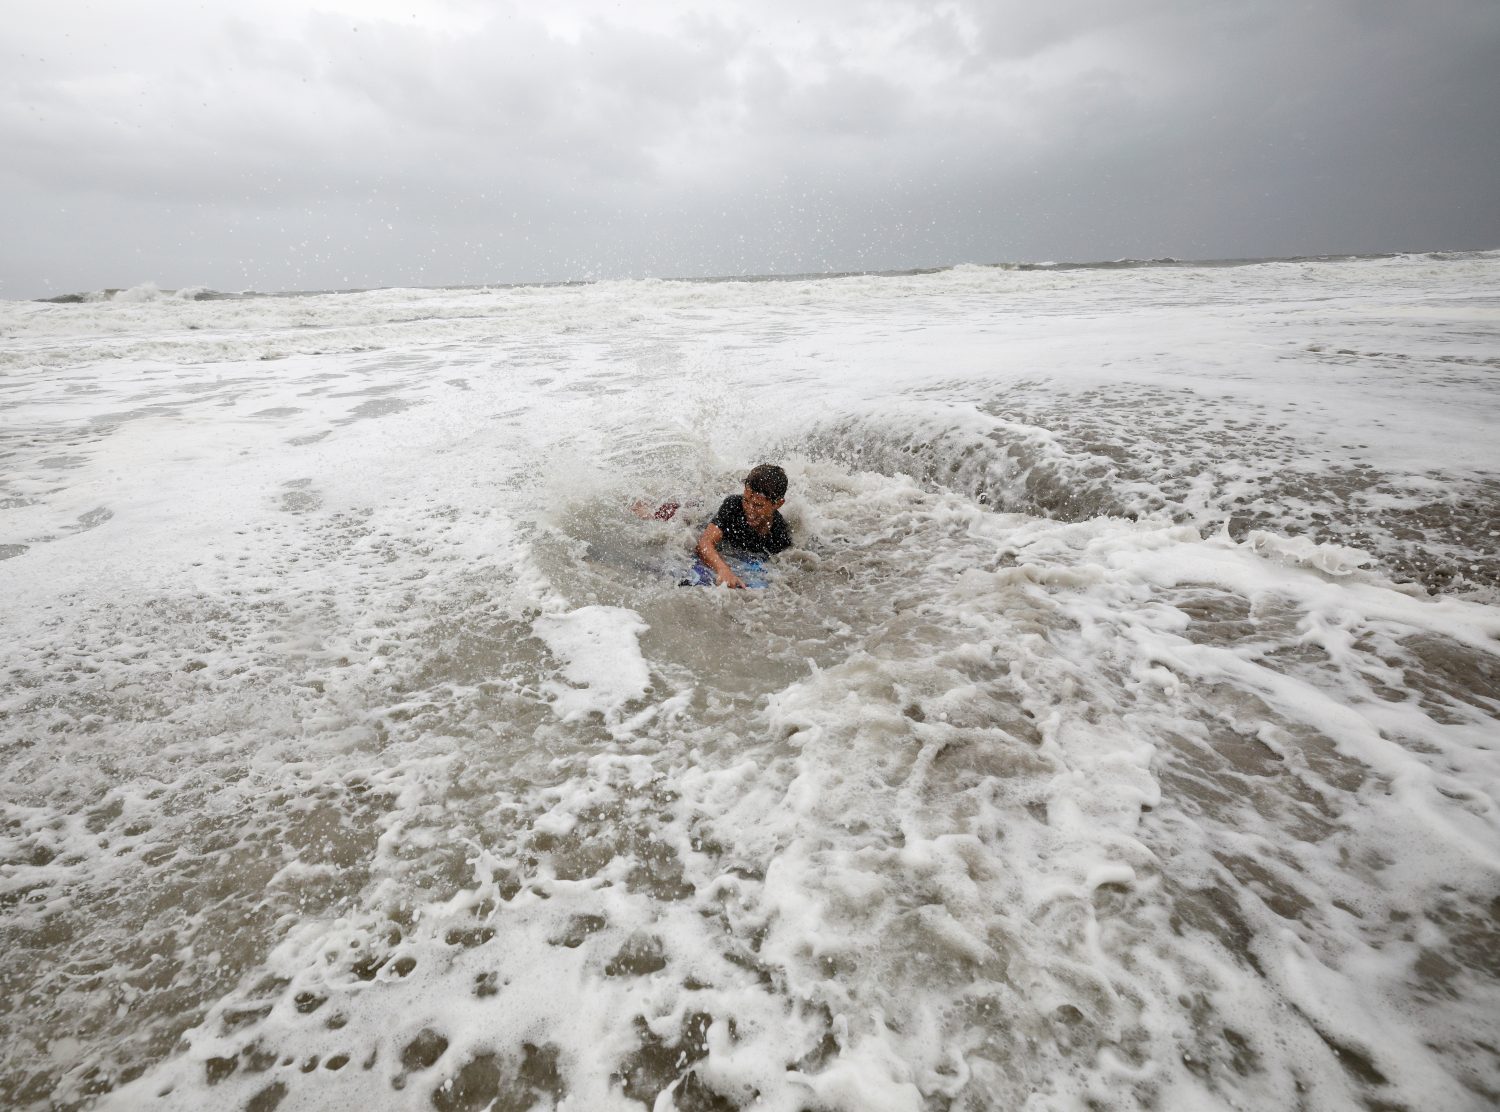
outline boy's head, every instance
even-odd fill
[[[783,501],[788,487],[788,479],[784,470],[779,466],[770,464],[761,464],[753,468],[745,478],[744,484],[747,489],[763,496],[773,502],[779,504]]]
[[[747,521],[755,529],[763,531],[770,526],[776,512],[783,504],[788,483],[786,473],[777,465],[761,464],[752,469],[745,479],[744,492],[741,505]]]

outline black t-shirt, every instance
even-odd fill
[[[779,512],[774,512],[769,532],[763,535],[755,531],[748,523],[743,508],[741,495],[732,495],[725,499],[710,522],[722,530],[724,543],[749,553],[768,554],[778,553],[792,546],[792,540],[789,528]]]

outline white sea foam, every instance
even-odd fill
[[[551,685],[555,708],[566,722],[597,712],[606,719],[615,719],[626,704],[644,697],[650,685],[649,669],[639,650],[638,636],[648,628],[634,612],[620,607],[585,606],[562,614],[541,616],[533,624],[533,629],[563,663],[562,674],[571,685]]]
[[[925,1109],[1488,1107],[1499,1093],[1500,659],[1497,414],[1496,253],[1449,257],[1107,270],[960,268],[930,275],[755,283],[648,283],[205,300],[145,294],[69,305],[0,303],[3,828],[0,832],[0,1094],[14,1107]],[[677,588],[697,526],[754,461],[780,458],[793,479],[786,511],[799,541],[765,592]],[[630,514],[637,498],[685,503],[669,521]]]

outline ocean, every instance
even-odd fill
[[[1500,1097],[1500,251],[1207,265],[991,266],[773,281],[657,281],[259,296],[142,287],[60,303],[0,302],[0,1104],[12,1109],[883,1110],[1486,1109]],[[782,463],[795,542],[762,591],[677,586],[699,528],[754,463]],[[684,507],[668,521],[630,512],[670,500]]]

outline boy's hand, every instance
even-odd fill
[[[745,585],[718,552],[718,546],[722,539],[722,532],[719,526],[711,522],[705,528],[699,539],[695,551],[704,564],[713,570],[718,584],[730,588],[743,589]]]

